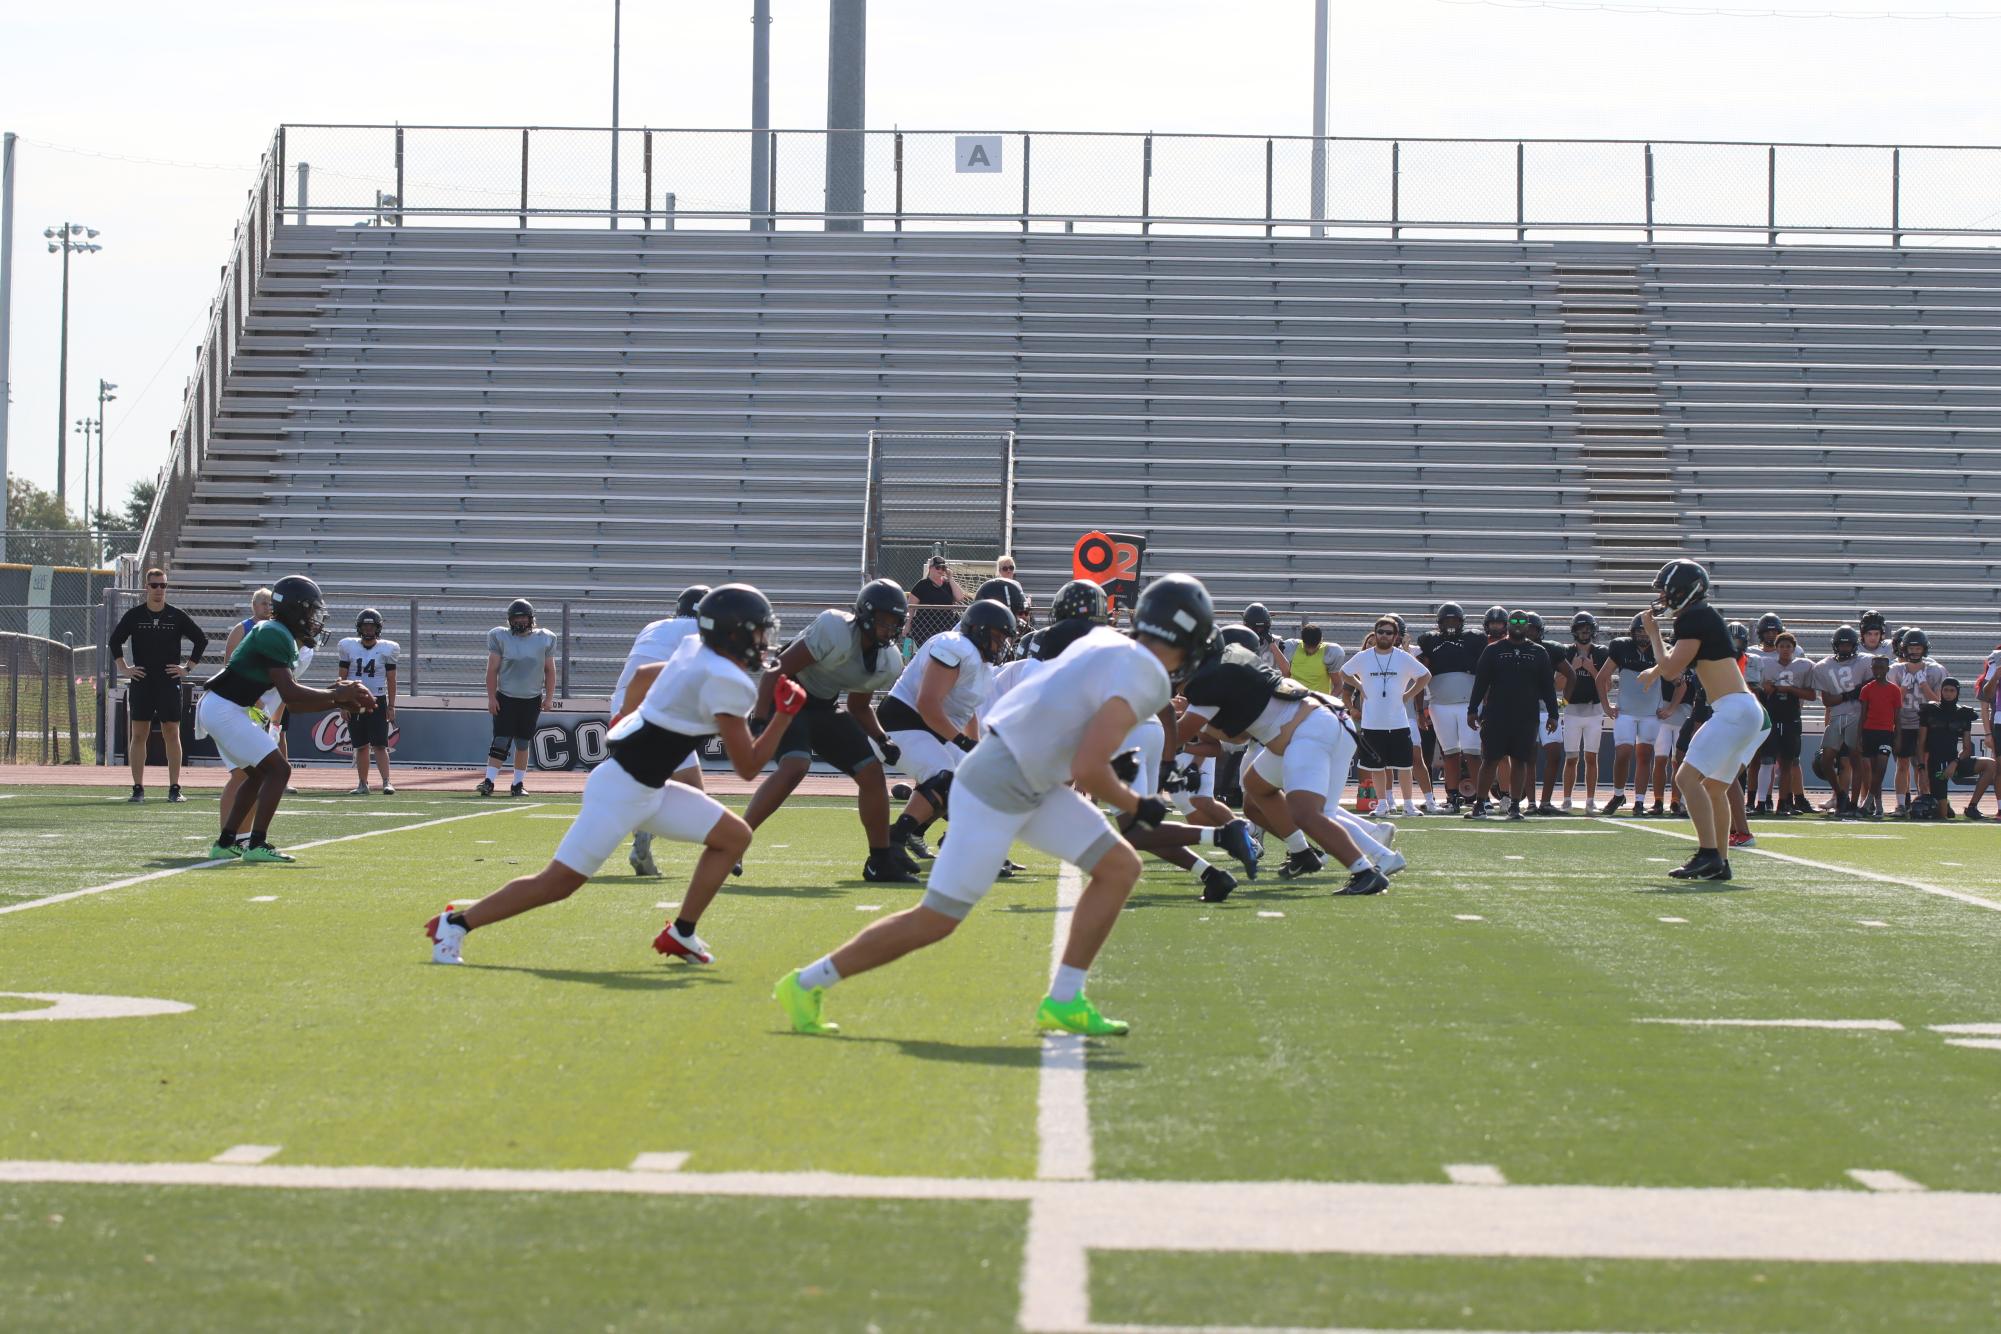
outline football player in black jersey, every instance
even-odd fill
[[[1478,797],[1479,737],[1467,720],[1467,702],[1480,655],[1487,643],[1484,635],[1466,629],[1462,607],[1449,601],[1438,608],[1436,629],[1419,636],[1418,659],[1433,676],[1429,685],[1430,709],[1450,809],[1457,810]]]
[[[1707,698],[1710,715],[1692,739],[1677,778],[1696,833],[1698,850],[1688,863],[1669,874],[1682,879],[1730,880],[1727,842],[1732,828],[1741,823],[1744,797],[1738,778],[1770,730],[1770,718],[1747,686],[1724,617],[1706,600],[1711,580],[1704,568],[1692,561],[1678,560],[1667,563],[1656,576],[1657,603],[1642,616],[1657,662],[1643,675],[1668,676],[1693,668]],[[1670,650],[1664,642],[1658,617],[1665,613],[1674,616],[1675,645]]]
[[[1561,695],[1558,705],[1547,710],[1542,717],[1545,739],[1536,764],[1541,776],[1541,804],[1527,807],[1528,813],[1552,817],[1560,813],[1553,802],[1554,786],[1562,768],[1563,747],[1560,726]],[[1552,649],[1545,641],[1545,622],[1539,614],[1532,611],[1528,615],[1527,640],[1544,648],[1549,655],[1553,687],[1558,675],[1559,650]],[[1556,727],[1547,727],[1550,722],[1558,723]]]
[[[1597,622],[1590,612],[1578,611],[1570,622],[1574,642],[1562,649],[1557,659],[1558,674],[1563,683],[1565,707],[1562,718],[1563,754],[1563,812],[1567,814],[1574,810],[1574,791],[1579,768],[1583,769],[1586,797],[1585,814],[1596,814],[1596,786],[1600,744],[1602,740],[1605,702],[1610,695],[1613,666],[1607,647],[1596,644]]]

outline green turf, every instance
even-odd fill
[[[1012,1328],[1024,1209],[1008,1204],[820,1201],[807,1210],[785,1202],[742,1199],[292,1191],[0,1185],[0,1329],[55,1332],[154,1329],[412,1330],[467,1328],[623,1331],[865,1330],[1003,1330]]]
[[[2001,1271],[1985,1266],[1898,1264],[1872,1265],[1353,1256],[1194,1255],[1097,1251],[1091,1258],[1092,1314],[1096,1321],[1146,1324],[1509,1330],[1608,1329],[1665,1334],[1897,1334],[1991,1330],[2001,1324]]]

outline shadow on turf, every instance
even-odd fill
[[[1726,893],[1746,891],[1749,887],[1741,882],[1733,880],[1728,882],[1710,881],[1679,881],[1666,885],[1646,887],[1633,891],[1642,894],[1669,895]]]
[[[727,980],[717,975],[683,968],[670,972],[648,969],[589,971],[512,965],[478,964],[467,962],[459,966],[474,971],[505,971],[529,974],[547,980],[593,985],[612,990],[660,991],[678,989],[691,984],[712,984]]]
[[[1021,1046],[965,1044],[886,1037],[844,1035],[837,1040],[844,1042],[885,1044],[897,1047],[901,1054],[924,1060],[1026,1069],[1039,1069],[1041,1062],[1041,1046],[1039,1042]],[[1093,1045],[1090,1049],[1092,1054],[1091,1067],[1093,1071],[1145,1069],[1144,1063],[1120,1058],[1104,1059],[1105,1047]],[[795,1037],[813,1036],[786,1031],[782,1036]]]

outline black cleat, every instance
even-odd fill
[[[527,793],[524,782],[516,782],[511,785],[509,793],[510,797],[517,798],[524,797]]]
[[[1326,865],[1326,855],[1318,850],[1310,848],[1291,853],[1275,873],[1283,880],[1291,880],[1319,872]]]
[[[871,851],[863,867],[863,879],[873,882],[912,884],[920,883],[913,868],[907,868],[887,849],[877,849]]]
[[[1390,882],[1382,872],[1374,867],[1368,867],[1361,871],[1354,872],[1343,887],[1333,892],[1335,896],[1364,896],[1380,894],[1388,890]]]
[[[923,868],[914,856],[904,847],[893,842],[885,849],[881,850],[883,856],[898,865],[908,874],[915,876],[923,874]],[[872,851],[871,856],[875,855]]]
[[[1728,862],[1714,849],[1699,849],[1682,867],[1671,869],[1667,874],[1673,878],[1687,880],[1700,879],[1729,878]],[[1721,868],[1721,877],[1715,873]]]
[[[1226,900],[1237,886],[1238,882],[1229,872],[1220,867],[1211,865],[1204,870],[1201,877],[1202,887],[1200,901],[1207,903],[1220,903]]]
[[[1028,869],[1026,866],[1004,858],[999,874],[999,879],[1012,879],[1015,875]]]
[[[1534,813],[1540,816],[1558,816],[1563,813],[1549,801],[1544,801],[1535,809]]]
[[[1475,800],[1464,811],[1462,818],[1470,820],[1485,820],[1491,816],[1491,805],[1485,800]]]
[[[476,793],[484,798],[493,795],[495,784],[491,779],[482,779],[476,786]]]
[[[1215,834],[1215,844],[1240,863],[1248,880],[1255,881],[1259,873],[1259,863],[1263,854],[1262,841],[1253,832],[1249,822],[1241,817],[1231,820]]]
[[[1610,815],[1621,809],[1625,802],[1624,793],[1619,793],[1610,798],[1599,813],[1603,815]]]
[[[183,803],[186,799],[179,784],[173,784],[169,787],[167,799],[169,803]]]
[[[737,861],[732,867],[730,873],[734,877],[741,877],[744,872],[744,866],[741,861]]]
[[[133,804],[142,803],[145,799],[145,790],[143,785],[133,785],[130,794],[127,799],[128,803]]]
[[[1527,817],[1524,808],[1519,802],[1510,805],[1507,815],[1507,819],[1512,822],[1524,821]]]

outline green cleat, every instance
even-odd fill
[[[279,850],[267,843],[245,847],[241,853],[241,860],[247,864],[260,863],[296,863],[296,858]]]
[[[803,1034],[830,1034],[839,1032],[839,1025],[823,1020],[821,1016],[825,988],[806,989],[800,984],[798,971],[794,970],[779,981],[774,988],[773,996],[785,1011],[794,1031]]]
[[[1121,1036],[1128,1033],[1130,1025],[1125,1021],[1106,1018],[1087,996],[1080,993],[1074,1001],[1060,1002],[1046,996],[1038,1008],[1036,1019],[1038,1027],[1044,1031],[1068,1033],[1089,1036]]]
[[[237,859],[242,856],[242,849],[234,843],[225,844],[217,841],[209,849],[206,857],[210,860],[224,860]]]

